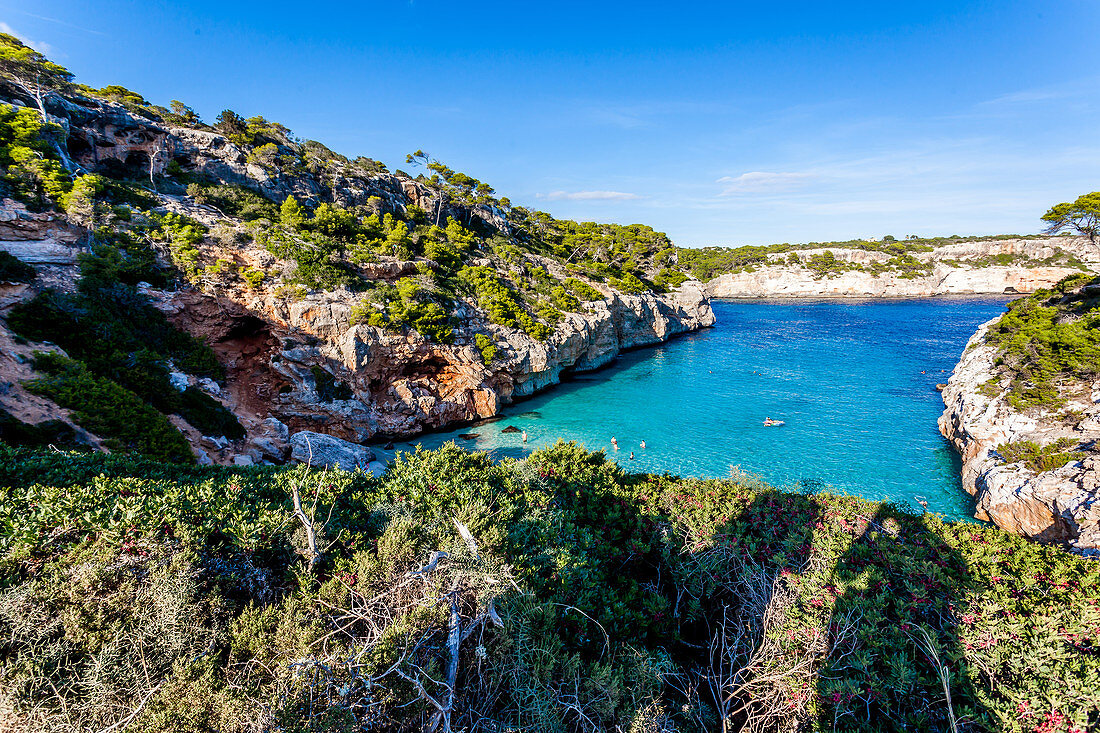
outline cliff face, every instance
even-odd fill
[[[67,131],[69,154],[83,169],[140,179],[142,174],[158,177],[158,211],[185,215],[207,227],[207,235],[194,247],[203,263],[225,262],[235,273],[254,267],[266,273],[262,286],[248,286],[239,278],[208,279],[176,290],[139,289],[177,326],[208,342],[228,371],[224,386],[176,371],[172,376],[174,386],[199,388],[234,412],[248,436],[234,443],[216,435],[205,436],[173,415],[172,422],[187,436],[201,462],[281,462],[292,458],[295,434],[325,433],[356,444],[494,416],[504,404],[557,384],[565,373],[601,368],[622,351],[665,341],[677,334],[713,325],[715,320],[702,284],[690,279],[672,293],[627,294],[598,281],[589,282],[603,297],[561,314],[546,340],[536,340],[520,329],[494,324],[473,296],[459,294],[453,302],[454,344],[435,343],[413,329],[393,330],[352,322],[352,311],[364,296],[343,287],[305,292],[286,287],[284,277],[294,269],[255,241],[247,224],[190,197],[166,172],[172,163],[193,179],[244,187],[278,203],[290,195],[304,203],[329,202],[347,209],[389,212],[402,217],[417,208],[445,224],[449,216],[488,237],[521,245],[504,213],[493,205],[458,201],[436,188],[400,174],[370,173],[345,161],[329,161],[321,172],[289,173],[253,162],[246,150],[216,132],[162,125],[106,102],[68,102],[54,95],[51,110]],[[77,258],[91,235],[58,211],[35,213],[7,199],[0,208],[0,248],[40,268],[34,285],[2,286],[0,314],[45,287],[71,289],[79,277]],[[403,277],[415,278],[435,265],[422,259],[383,258],[356,266],[361,278],[370,285],[391,285]],[[525,250],[518,261],[504,262],[486,249],[473,262],[490,266],[503,278],[518,269],[542,268],[559,282],[575,276],[557,259]],[[20,347],[21,361],[0,376],[16,384],[33,374],[24,362],[37,345]],[[497,351],[486,365],[474,335],[489,335]],[[46,399],[34,418],[70,419],[63,409],[50,410]],[[18,387],[0,394],[0,405],[9,403],[28,399]],[[167,243],[152,243],[166,266],[173,260]],[[5,343],[14,341],[6,327],[0,328]]]
[[[998,318],[982,325],[969,341],[963,356],[942,393],[946,408],[938,423],[941,433],[954,444],[963,459],[962,484],[976,500],[976,517],[991,521],[1003,528],[1031,538],[1067,544],[1080,551],[1100,554],[1100,455],[1094,450],[1054,471],[1035,472],[1020,462],[1008,464],[996,447],[1021,440],[1047,446],[1064,437],[1081,444],[1100,439],[1100,380],[1088,386],[1063,409],[1078,413],[1077,425],[1072,427],[1050,411],[1039,411],[1029,416],[1011,408],[1002,390],[981,389],[987,383],[999,385],[1002,374],[996,363],[996,349],[985,342],[986,333]]]
[[[784,255],[773,255],[771,264],[749,271],[723,274],[707,283],[708,295],[722,298],[765,297],[925,297],[948,294],[1030,293],[1040,288],[1048,287],[1080,269],[1043,263],[1074,258],[1095,270],[1100,269],[1100,248],[1081,237],[1050,237],[1042,239],[993,240],[956,243],[912,255],[929,270],[915,276],[904,276],[900,273],[850,270],[820,277],[804,266],[781,263]],[[798,250],[799,258],[808,258],[828,252],[840,262],[872,267],[886,264],[892,256],[883,252],[838,249]],[[995,264],[1004,259],[1014,260],[1008,264]]]
[[[607,364],[623,350],[659,343],[677,334],[713,325],[715,319],[701,284],[690,281],[668,295],[609,293],[607,300],[585,304],[583,313],[567,313],[546,341],[534,340],[521,331],[489,323],[471,303],[462,305],[458,314],[465,320],[454,345],[435,344],[414,331],[400,334],[349,321],[353,300],[341,292],[313,294],[299,300],[235,292],[215,297],[192,291],[169,292],[146,291],[178,326],[209,341],[229,371],[227,386],[219,396],[240,418],[252,437],[262,442],[248,448],[274,458],[265,446],[273,437],[263,418],[274,417],[291,429],[325,432],[356,443],[379,437],[408,436],[422,431],[493,416],[507,403],[557,384],[565,373],[595,370]],[[487,366],[473,342],[473,332],[492,333],[498,348],[498,356]],[[331,378],[351,388],[346,400],[326,398],[317,380]],[[229,457],[229,447],[212,455]]]

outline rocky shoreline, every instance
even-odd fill
[[[875,271],[889,266],[891,255],[885,252],[850,249],[810,249],[797,251],[802,262],[827,253],[839,263],[838,267],[860,267],[821,275],[801,264],[789,264],[781,253],[770,256],[768,265],[720,275],[707,283],[707,293],[714,298],[805,298],[809,297],[866,298],[925,297],[954,294],[1025,294],[1056,283],[1065,277],[1082,271],[1075,266],[1045,263],[1074,262],[1100,272],[1100,249],[1082,237],[1059,236],[1033,239],[995,239],[956,243],[911,255],[926,269],[922,272]],[[997,264],[1006,259],[1012,261],[1007,264]]]
[[[581,312],[565,314],[546,341],[536,340],[520,330],[490,323],[473,302],[461,304],[457,315],[462,321],[453,344],[434,343],[415,331],[397,333],[351,321],[356,296],[342,290],[312,293],[301,298],[280,297],[271,291],[238,287],[206,292],[191,287],[167,292],[146,287],[141,291],[179,327],[209,343],[229,373],[224,386],[177,372],[172,381],[180,389],[196,385],[236,414],[248,435],[241,442],[203,435],[178,419],[173,422],[187,436],[200,462],[245,464],[288,461],[305,450],[294,441],[295,435],[326,435],[345,444],[341,463],[362,464],[361,444],[400,438],[489,418],[514,399],[530,396],[556,385],[567,373],[593,371],[607,365],[621,352],[661,343],[676,335],[714,325],[715,318],[702,283],[690,279],[670,293],[627,294],[597,283],[604,299],[583,304]],[[39,268],[39,284],[71,289],[79,275],[76,264],[82,233],[57,214],[31,214],[21,205],[6,199],[0,207],[0,248]],[[25,364],[36,346],[18,346],[4,327],[5,338],[24,361],[13,361],[0,374],[10,386],[0,403],[14,414],[23,414],[31,403],[53,404],[26,394],[19,383],[31,375]],[[34,295],[35,287],[0,284],[0,312]],[[486,365],[474,342],[474,333],[491,333],[499,353]],[[70,419],[66,411],[57,408],[33,411],[35,419]],[[323,380],[348,387],[339,400],[325,395]],[[243,247],[237,255],[260,258],[264,253]],[[336,455],[330,441],[324,455]]]
[[[1004,389],[982,389],[987,383],[999,384],[1002,375],[998,367],[996,349],[985,342],[986,333],[998,318],[982,325],[969,341],[965,351],[942,393],[946,408],[939,420],[940,432],[956,447],[962,459],[962,485],[976,500],[975,516],[1032,539],[1063,544],[1083,553],[1100,556],[1100,455],[1094,449],[1081,458],[1052,471],[1035,472],[1022,462],[1008,463],[997,447],[1021,441],[1030,441],[1046,447],[1063,437],[1078,443],[1100,440],[1100,381],[1095,382],[1064,407],[1081,417],[1074,426],[1068,425],[1053,411],[1037,411],[1033,414],[1024,414],[1010,407]]]

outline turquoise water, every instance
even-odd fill
[[[506,408],[501,419],[452,432],[424,435],[417,442],[431,448],[453,439],[465,447],[513,457],[564,438],[610,454],[628,470],[708,477],[726,477],[734,465],[777,486],[831,489],[872,499],[927,500],[930,510],[952,517],[970,516],[971,503],[958,482],[959,459],[936,426],[944,405],[934,385],[945,382],[977,325],[1004,311],[1005,298],[888,301],[713,302],[718,325],[658,347],[624,354],[607,370],[581,375],[543,394]],[[509,425],[528,431],[529,441],[524,447],[519,434],[501,433]],[[767,416],[785,421],[783,426],[763,427]],[[615,436],[621,448],[614,450],[610,440]]]

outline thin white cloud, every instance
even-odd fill
[[[1024,104],[1046,102],[1058,99],[1063,99],[1073,95],[1068,91],[1063,89],[1030,89],[1006,94],[980,103],[986,105],[1017,104]]]
[[[561,200],[589,201],[626,200],[633,200],[642,198],[636,194],[624,192],[599,190],[580,191],[570,192],[558,190],[545,194],[537,194],[538,198],[552,201]]]
[[[735,195],[741,193],[752,193],[769,192],[790,190],[802,186],[811,178],[813,174],[796,172],[772,172],[754,171],[742,174],[736,177],[726,176],[717,179],[716,183],[723,184],[723,189],[719,195],[726,196]]]
[[[0,8],[5,11],[16,12],[31,18],[60,25],[94,35],[106,36],[106,33],[81,26],[65,21],[54,18],[33,13],[21,9],[4,6]]]
[[[52,56],[54,50],[49,44],[29,39],[6,23],[0,20],[0,31],[9,35],[14,36],[28,46],[46,56]]]

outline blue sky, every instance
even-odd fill
[[[568,218],[649,224],[686,246],[818,241],[856,237],[1036,232],[1048,206],[1100,188],[1100,62],[1093,48],[1100,31],[1100,4],[1094,0],[968,2],[704,3],[594,2],[524,3],[362,0],[350,3],[76,0],[0,0],[0,26],[39,47],[89,85],[121,84],[162,105],[181,98],[209,121],[227,106],[246,116],[261,114],[349,156],[365,155],[405,169],[404,155],[420,147],[449,165],[489,183],[514,202]]]

